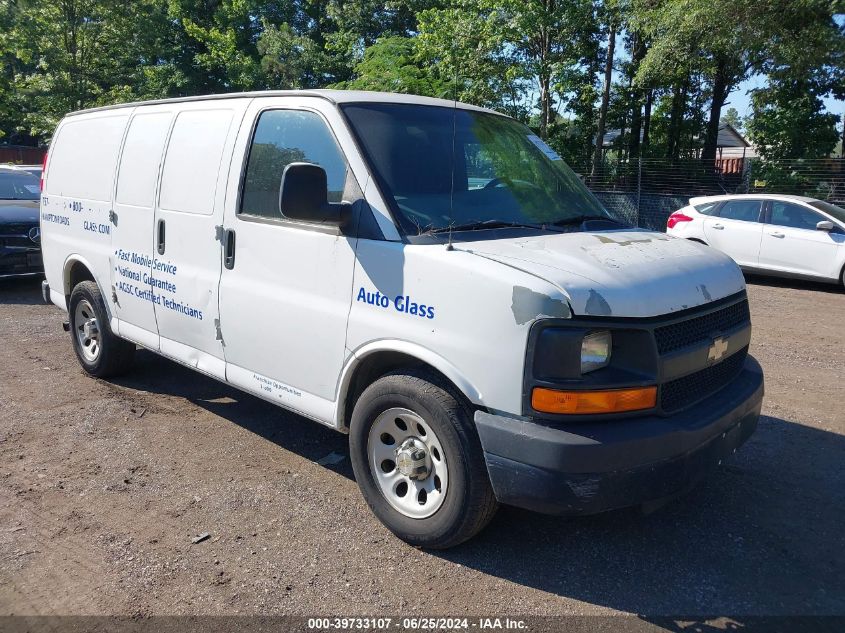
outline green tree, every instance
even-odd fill
[[[715,160],[718,129],[722,108],[731,91],[751,73],[766,72],[769,61],[775,57],[790,59],[819,57],[841,37],[841,29],[834,20],[834,3],[819,0],[635,0],[634,9],[636,27],[650,37],[652,44],[636,76],[645,83],[658,81],[668,76],[700,73],[704,79],[709,103],[701,157],[705,160]]]
[[[18,131],[38,137],[49,137],[59,119],[67,112],[90,106],[124,101],[146,93],[150,86],[171,73],[161,71],[168,63],[162,56],[171,50],[167,42],[167,16],[165,4],[158,0],[138,0],[134,2],[113,2],[106,0],[5,0],[0,7],[7,25],[0,39],[0,56],[3,60],[6,85],[1,100],[7,108],[21,112],[14,125]]]
[[[829,156],[840,138],[837,130],[838,116],[824,111],[824,105],[820,95],[824,92],[817,83],[806,77],[802,80],[773,82],[766,88],[755,91],[752,96],[752,115],[749,120],[748,131],[761,156],[769,160],[796,158],[814,159]]]
[[[210,79],[214,89],[227,91],[256,89],[264,86],[257,46],[261,22],[256,23],[255,3],[244,0],[221,0],[213,11],[208,11],[205,6],[188,7],[185,2],[171,1],[171,17],[180,18],[185,39],[193,53],[192,64]]]
[[[332,57],[326,52],[325,47],[320,45],[307,35],[298,34],[287,22],[277,27],[265,23],[265,29],[258,43],[258,51],[261,56],[261,67],[267,77],[270,87],[282,89],[298,89],[319,87],[337,79]]]
[[[709,94],[709,104],[702,156],[704,160],[714,160],[716,155],[716,143],[721,110],[728,95],[760,61],[760,41],[757,35],[758,18],[766,11],[759,3],[748,0],[661,0],[655,3],[648,0],[636,0],[636,22],[639,30],[647,35],[652,43],[638,70],[638,79],[645,84],[660,82],[662,77],[674,77],[675,106],[672,110],[673,115],[681,110],[677,100],[686,96],[690,84],[685,78],[700,72],[705,77]],[[673,133],[680,123],[676,122]],[[676,153],[670,148],[670,155]]]
[[[430,8],[418,13],[419,31],[417,49],[421,63],[436,67],[441,76],[452,78],[455,85],[454,97],[461,101],[498,109],[519,117],[526,117],[529,109],[524,102],[526,78],[521,67],[504,50],[504,17],[502,13],[490,7],[488,3],[475,0],[455,0],[446,8]]]
[[[738,130],[742,130],[743,124],[742,119],[736,109],[732,107],[727,109],[725,113],[721,117],[720,124],[729,125]]]
[[[845,99],[845,24],[839,24],[834,20],[829,8],[818,3],[803,2],[791,10],[792,19],[786,20],[782,29],[772,41],[771,52],[763,65],[768,78],[768,85],[752,93],[752,113],[748,123],[748,129],[762,156],[770,160],[788,158],[817,158],[830,155],[838,140],[836,115],[824,112],[823,98],[827,96]]]
[[[573,79],[584,80],[584,72],[571,71],[585,65],[587,58],[595,52],[592,37],[595,30],[593,4],[588,0],[456,0],[446,8],[425,10],[419,14],[421,55],[431,63],[438,65],[443,77],[452,76],[458,79],[458,98],[482,105],[497,108],[524,120],[536,107],[538,132],[541,136],[548,137],[559,106],[568,100],[578,98]]]
[[[392,36],[380,39],[366,49],[363,59],[354,67],[354,79],[336,84],[332,87],[347,89],[385,91],[446,98],[452,97],[454,90],[454,82],[440,77],[436,69],[426,64],[420,64],[415,39],[398,36]]]
[[[539,122],[538,127],[540,136],[546,138],[555,114],[555,82],[562,79],[562,69],[580,64],[585,56],[583,31],[591,29],[594,18],[592,2],[585,0],[493,0],[490,7],[501,12],[504,24],[503,36],[504,54],[513,51],[514,61],[522,67],[521,75],[535,82],[538,95]]]

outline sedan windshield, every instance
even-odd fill
[[[578,178],[552,150],[526,127],[504,116],[456,108],[402,104],[353,103],[343,108],[403,229],[410,234],[492,228],[540,228],[551,225],[576,226],[583,220],[598,218],[615,221]]]
[[[14,170],[0,170],[0,200],[38,200],[40,193],[40,183],[37,177],[28,172]]]

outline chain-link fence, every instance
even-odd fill
[[[694,159],[677,161],[644,158],[624,160],[605,160],[594,173],[590,167],[576,168],[592,191],[607,208],[615,212],[633,225],[656,230],[664,230],[669,215],[687,204],[690,198],[698,196],[755,193],[804,195],[845,206],[845,159],[794,160],[766,161],[759,159],[728,158],[709,163]]]

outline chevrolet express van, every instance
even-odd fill
[[[306,91],[249,93],[128,104],[72,113],[60,122],[47,160],[40,214],[45,269],[44,298],[66,311],[72,344],[84,371],[101,379],[128,370],[138,345],[349,435],[351,464],[363,495],[376,516],[399,537],[419,547],[446,548],[470,538],[492,518],[498,503],[558,514],[592,513],[624,506],[657,503],[686,489],[743,443],[756,429],[763,393],[762,369],[748,353],[751,328],[743,275],[730,258],[701,244],[628,227],[603,208],[553,150],[522,124],[493,111],[436,99],[363,92]]]

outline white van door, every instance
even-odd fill
[[[116,298],[114,312],[119,321],[119,335],[150,349],[159,350],[159,338],[154,307],[155,295],[159,293],[153,286],[155,277],[154,224],[154,212],[158,178],[165,145],[173,117],[171,109],[165,106],[156,106],[136,110],[129,124],[120,158],[113,209],[111,285]]]
[[[101,287],[112,327],[116,327],[115,306],[108,284],[112,279],[111,270],[113,266],[112,230],[115,226],[110,222],[109,213],[113,208],[116,171],[121,145],[125,135],[131,112],[127,108],[70,116],[63,120],[58,129],[50,152],[47,176],[41,202],[42,249],[47,277],[53,289],[61,292],[65,279],[68,255],[74,255],[88,268]]]
[[[221,266],[221,246],[218,238],[221,230],[227,175],[237,128],[248,100],[229,99],[188,105],[178,111],[173,124],[162,168],[158,206],[156,210],[154,232],[155,254],[153,291],[157,294],[154,304],[162,353],[218,378],[225,379],[225,361],[218,326],[218,289]]]
[[[325,116],[338,115],[328,104],[324,112],[295,107],[293,99],[257,99],[247,115],[235,154],[244,157],[245,169],[236,168],[242,182],[240,190],[230,187],[231,202],[227,208],[225,227],[230,248],[221,278],[220,300],[221,322],[227,362],[227,379],[235,385],[330,424],[338,379],[345,357],[346,324],[350,308],[356,243],[353,230],[287,220],[279,210],[279,190],[283,169],[291,162],[312,162],[326,169],[330,202],[354,201],[362,197],[358,182]]]

